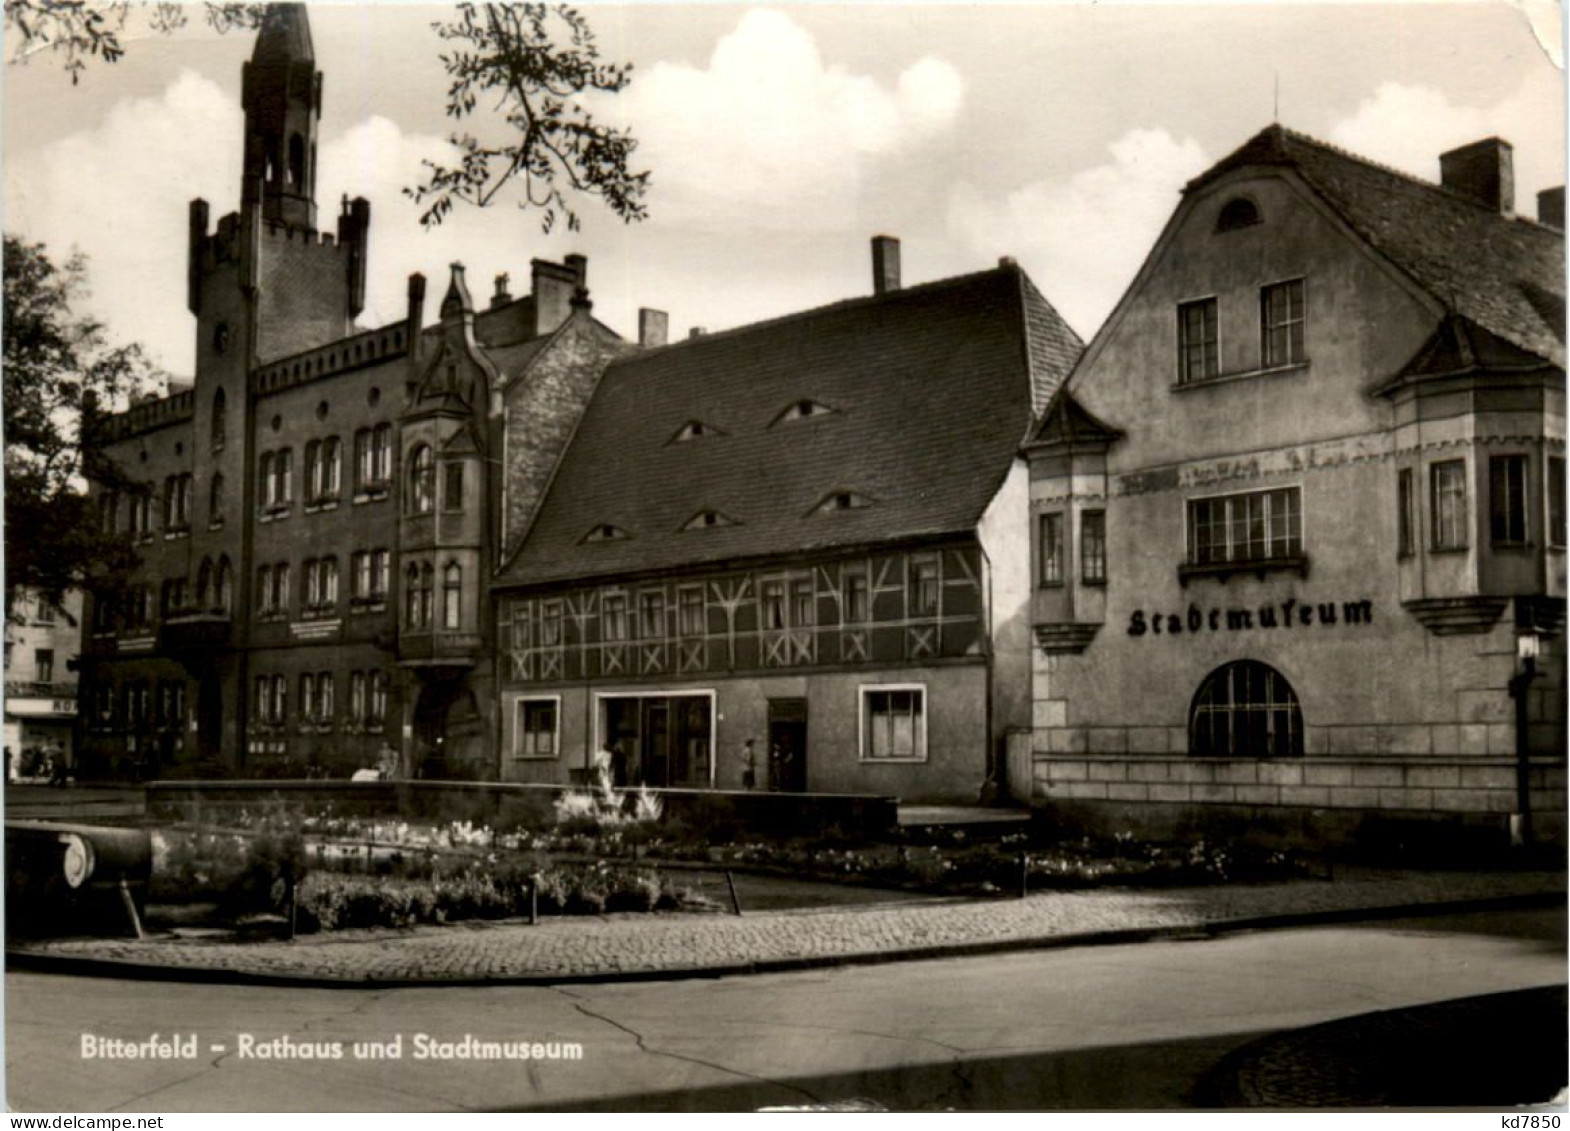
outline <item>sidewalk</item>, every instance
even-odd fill
[[[8,966],[83,974],[269,984],[352,986],[519,984],[709,976],[1143,939],[1217,929],[1248,929],[1336,921],[1394,912],[1564,900],[1565,874],[1536,872],[1478,873],[1347,870],[1331,882],[1313,880],[1153,891],[1108,890],[1035,894],[1026,899],[955,901],[724,915],[640,915],[546,918],[533,927],[521,922],[469,923],[404,931],[344,931],[278,941],[240,943],[185,937],[122,940],[84,939],[8,943]]]

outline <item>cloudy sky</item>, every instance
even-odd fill
[[[1515,143],[1518,207],[1530,216],[1537,190],[1564,182],[1563,35],[1556,6],[1546,0],[1507,3],[1134,5],[1026,3],[987,5],[583,5],[608,58],[634,63],[634,84],[615,102],[640,139],[639,163],[653,171],[650,220],[628,228],[593,201],[582,204],[583,231],[543,236],[536,215],[505,206],[461,214],[429,233],[399,190],[419,178],[421,157],[442,154],[444,81],[430,24],[440,10],[387,3],[312,5],[317,64],[326,76],[318,189],[326,226],[342,193],[367,196],[373,213],[367,327],[401,318],[407,273],[425,271],[439,297],[448,262],[463,260],[480,296],[501,270],[526,287],[530,258],[586,254],[596,314],[631,337],[640,305],[669,310],[675,336],[697,325],[713,330],[869,292],[868,236],[900,236],[907,284],[984,268],[1011,254],[1087,340],[1099,327],[1177,202],[1180,185],[1273,121],[1432,180],[1440,151],[1494,134]],[[172,37],[134,34],[124,62],[93,66],[76,88],[46,56],[4,67],[5,230],[90,256],[93,306],[120,339],[144,341],[173,373],[190,373],[194,330],[184,306],[186,202],[200,195],[218,216],[238,206],[240,157],[239,71],[252,37],[205,33],[199,21]]]

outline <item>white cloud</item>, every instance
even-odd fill
[[[1013,254],[1062,315],[1088,340],[1115,305],[1178,203],[1178,189],[1211,162],[1197,142],[1157,129],[1131,129],[1109,145],[1109,160],[1064,178],[1050,178],[1028,184],[999,199],[988,198],[969,184],[961,183],[951,194],[948,213],[949,230],[982,255]]]
[[[1489,136],[1500,136],[1513,143],[1518,209],[1529,216],[1535,212],[1533,198],[1537,190],[1564,183],[1564,87],[1556,72],[1534,67],[1513,94],[1490,107],[1455,106],[1439,89],[1384,82],[1348,117],[1334,126],[1327,139],[1344,148],[1431,181],[1439,180],[1438,155],[1443,152]]]
[[[874,160],[904,152],[952,125],[963,103],[963,80],[951,64],[935,58],[921,58],[899,75],[892,91],[868,77],[825,63],[811,35],[783,12],[752,9],[718,43],[706,68],[660,62],[636,78],[616,112],[635,124],[641,140],[638,161],[654,171],[652,206],[664,222],[700,221],[710,225],[830,230],[854,225],[860,188]]]
[[[194,327],[186,308],[187,204],[194,196],[209,200],[216,216],[232,208],[239,195],[241,111],[214,82],[186,70],[158,97],[123,100],[114,106],[98,128],[61,137],[33,155],[6,163],[7,229],[47,243],[58,262],[75,246],[89,256],[90,307],[118,340],[140,340],[173,370],[190,372]],[[215,144],[215,139],[231,139],[233,144]]]

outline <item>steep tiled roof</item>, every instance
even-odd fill
[[[1026,326],[1033,316],[1045,325],[1060,321],[1012,264],[989,271],[835,305],[634,355],[607,368],[525,544],[500,575],[502,584],[535,584],[972,530],[996,492],[1032,419],[1031,365],[1055,387],[1078,356],[1079,342],[1066,327],[1068,345],[1038,327],[1034,349]],[[864,497],[872,505],[822,513],[818,505],[839,492]],[[682,527],[704,510],[718,512],[736,523],[683,531]],[[627,530],[628,539],[583,542],[601,524]],[[805,401],[830,410],[798,419],[781,418]],[[688,440],[675,439],[693,419],[712,429]]]
[[[1444,306],[1504,340],[1563,367],[1564,363],[1564,243],[1563,234],[1522,218],[1507,217],[1460,194],[1370,162],[1279,126],[1270,126],[1189,184],[1189,193],[1236,169],[1254,166],[1286,166],[1295,169],[1360,236]]]

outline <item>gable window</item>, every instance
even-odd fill
[[[940,584],[939,577],[939,564],[935,557],[912,558],[909,567],[909,592],[910,612],[912,616],[934,616],[938,613]]]
[[[1566,512],[1565,505],[1566,483],[1566,463],[1563,457],[1551,456],[1545,461],[1548,479],[1546,492],[1547,504],[1546,527],[1548,545],[1562,548],[1566,543]]]
[[[1090,585],[1106,584],[1106,557],[1105,512],[1101,510],[1088,510],[1081,513],[1081,544],[1080,583]]]
[[[519,758],[554,758],[559,748],[558,735],[559,699],[553,698],[518,699],[517,707],[514,755]]]
[[[842,491],[829,494],[813,509],[815,513],[823,514],[858,509],[863,509],[871,505],[871,501],[867,496],[851,491]]]
[[[1302,554],[1301,488],[1293,487],[1192,500],[1188,503],[1188,529],[1191,565],[1262,562],[1296,558]]]
[[[690,531],[736,525],[738,520],[712,509],[705,509],[696,514],[683,525],[682,531]]]
[[[1222,208],[1218,216],[1216,228],[1218,232],[1229,231],[1262,223],[1262,218],[1256,203],[1245,197],[1239,197],[1228,201]]]
[[[585,543],[626,540],[630,535],[623,529],[611,524],[600,524],[589,531],[582,540]]]
[[[1179,384],[1185,384],[1200,381],[1217,376],[1219,371],[1217,301],[1214,297],[1180,304],[1178,310],[1179,356]]]
[[[700,437],[723,434],[720,430],[700,420],[694,419],[684,423],[672,437],[669,443],[675,444],[689,441]]]
[[[1527,515],[1528,511],[1528,458],[1524,453],[1490,457],[1490,515],[1492,544],[1498,546],[1524,546],[1528,539]]]
[[[1467,519],[1466,464],[1465,460],[1452,460],[1433,463],[1430,467],[1432,548],[1437,550],[1464,549],[1469,545],[1466,529]]]
[[[1215,670],[1202,683],[1193,700],[1190,712],[1190,753],[1197,756],[1267,758],[1302,756],[1303,750],[1303,721],[1297,697],[1287,680],[1273,668],[1255,661],[1235,661]]]
[[[464,463],[456,461],[443,463],[442,486],[442,510],[450,512],[462,511],[464,505]]]
[[[1403,558],[1411,556],[1414,552],[1416,543],[1416,507],[1414,474],[1411,468],[1402,468],[1398,473],[1398,556]]]
[[[1302,363],[1305,359],[1304,344],[1304,281],[1299,279],[1263,287],[1261,295],[1262,367],[1269,368]]]
[[[1064,515],[1060,512],[1050,512],[1039,515],[1039,539],[1040,585],[1044,587],[1062,585],[1064,581]]]
[[[861,688],[861,761],[916,762],[927,760],[927,745],[924,685],[869,685]]]
[[[408,475],[408,512],[415,514],[431,513],[434,507],[435,473],[434,456],[431,447],[421,444],[410,453]]]

